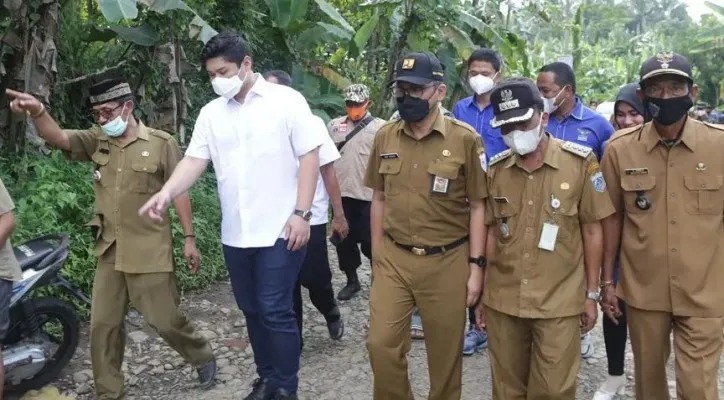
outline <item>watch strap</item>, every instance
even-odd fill
[[[477,257],[469,257],[468,260],[469,263],[473,263],[477,265],[482,268],[485,268],[487,265],[487,261],[485,257],[484,256],[481,256]]]

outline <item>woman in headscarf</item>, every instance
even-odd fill
[[[626,378],[624,374],[624,365],[627,336],[627,326],[625,314],[625,305],[622,300],[618,299],[622,314],[618,319],[618,324],[603,316],[603,329],[608,365],[608,378],[599,388],[592,400],[612,400],[616,394],[624,394],[626,382]],[[617,96],[614,106],[614,112],[610,121],[616,130],[631,128],[642,124],[650,119],[645,117],[644,107],[637,95],[639,83],[631,83],[622,87]],[[614,271],[614,284],[618,284],[619,272],[618,259]]]

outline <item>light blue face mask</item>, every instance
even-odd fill
[[[107,136],[115,138],[121,136],[125,131],[127,127],[128,119],[130,115],[124,121],[121,117],[125,108],[125,103],[121,112],[117,117],[103,125],[101,127],[103,131]]]

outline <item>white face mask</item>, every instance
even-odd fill
[[[232,77],[228,78],[224,77],[218,77],[214,78],[211,82],[214,92],[218,95],[227,99],[230,99],[236,96],[240,91],[243,84],[243,80],[237,74]]]
[[[537,147],[542,137],[541,126],[540,120],[538,126],[530,130],[525,131],[515,130],[507,134],[502,136],[504,143],[514,152],[520,155],[525,155],[534,151]]]
[[[544,111],[550,114],[551,114],[557,110],[565,101],[565,99],[559,104],[556,105],[555,102],[557,98],[565,89],[565,87],[554,96],[555,97],[550,98],[542,97],[544,104]]]
[[[496,85],[494,81],[494,77],[497,76],[497,72],[493,78],[482,75],[476,75],[469,78],[469,85],[477,95],[481,95],[489,92],[493,90]]]

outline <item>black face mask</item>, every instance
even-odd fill
[[[662,99],[648,97],[644,99],[644,105],[646,110],[652,117],[655,121],[665,126],[671,125],[682,119],[693,105],[693,101],[689,95],[674,98]]]
[[[430,113],[430,106],[427,99],[416,98],[406,95],[402,97],[397,97],[397,106],[401,119],[408,122],[418,122],[424,119]]]

